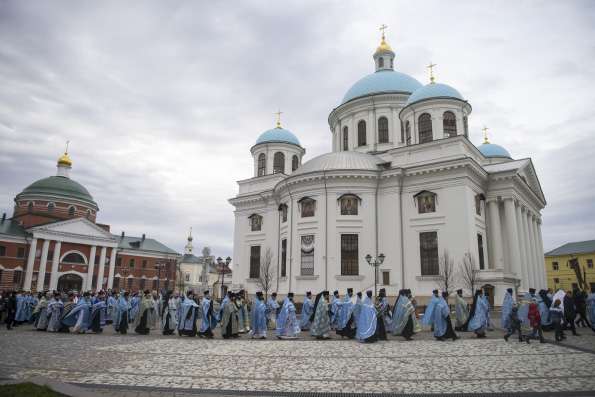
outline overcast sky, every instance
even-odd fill
[[[549,204],[543,212],[543,236],[546,251],[568,241],[595,239],[595,1],[434,1],[430,2],[294,1],[4,1],[0,3],[0,211],[12,213],[13,197],[34,180],[55,174],[55,164],[68,139],[73,166],[71,177],[86,186],[100,206],[98,222],[110,224],[113,232],[154,237],[182,253],[188,228],[193,226],[195,249],[209,244],[215,255],[231,255],[233,240],[233,207],[226,201],[237,193],[236,181],[253,176],[252,160],[249,150],[260,133],[274,126],[274,112],[281,107],[283,125],[295,133],[307,150],[305,160],[331,150],[327,116],[354,82],[373,71],[372,54],[379,42],[378,25],[388,24],[387,39],[396,53],[396,69],[427,83],[426,64],[435,62],[437,80],[456,87],[472,105],[470,128],[472,142],[480,145],[482,125],[489,125],[491,142],[506,146],[515,158],[532,157]]]

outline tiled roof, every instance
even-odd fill
[[[169,254],[175,255],[179,255],[177,252],[154,239],[150,238],[145,238],[143,241],[142,237],[138,237],[126,236],[122,237],[118,235],[113,236],[118,239],[119,244],[118,247],[122,249],[145,251],[150,251]]]
[[[587,240],[589,241],[574,242],[565,244],[551,251],[546,253],[545,256],[552,256],[565,255],[576,254],[591,253],[595,253],[595,240]]]

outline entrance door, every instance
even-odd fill
[[[482,287],[484,294],[488,296],[488,300],[491,308],[495,307],[494,306],[494,297],[495,287],[491,285],[487,284]]]
[[[58,280],[57,290],[61,292],[75,291],[81,292],[83,283],[82,277],[75,274],[66,274],[61,276]]]

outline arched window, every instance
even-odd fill
[[[281,152],[277,152],[274,154],[273,169],[273,174],[280,173],[284,173],[285,171],[285,157],[283,153]]]
[[[343,129],[342,143],[343,151],[347,151],[348,149],[348,128],[346,125]]]
[[[359,204],[361,200],[357,195],[353,194],[345,194],[341,196],[340,195],[339,199],[340,205],[341,215],[358,215],[358,210]]]
[[[266,157],[264,153],[261,153],[258,157],[258,176],[264,176],[266,173]]]
[[[299,165],[299,159],[297,155],[293,155],[292,160],[292,171],[294,171],[298,169]]]
[[[316,202],[314,199],[308,197],[304,197],[297,202],[300,204],[301,210],[301,216],[304,217],[311,217],[315,216]]]
[[[75,215],[75,208],[74,206],[70,206],[68,210],[68,215],[72,217],[73,216]]]
[[[437,197],[436,193],[424,190],[414,195],[414,199],[416,200],[418,209],[418,213],[422,214],[425,213],[431,213],[436,211],[436,197]]]
[[[85,260],[80,254],[75,252],[71,252],[66,255],[62,260],[62,262],[67,263],[84,264]]]
[[[405,139],[406,145],[410,145],[411,143],[411,135],[410,122],[408,121],[406,121],[405,126]]]
[[[252,214],[249,218],[251,229],[251,231],[260,231],[262,226],[262,220],[263,220],[262,216],[261,216],[257,214]]]
[[[53,211],[55,208],[55,204],[52,202],[48,203],[47,206],[48,212],[53,212]]]
[[[384,66],[384,60],[381,56],[378,60],[378,62],[379,68],[383,68]]]
[[[381,143],[388,143],[389,141],[388,119],[385,117],[380,117],[378,120],[378,142]]]
[[[444,135],[447,137],[455,137],[457,134],[456,122],[456,118],[453,112],[449,111],[445,111],[443,115],[443,127]]]
[[[363,119],[358,122],[358,146],[364,146],[367,144],[366,141],[366,123]]]
[[[33,210],[33,202],[29,202],[27,206],[27,210],[30,214]]]
[[[419,116],[419,143],[423,143],[430,142],[433,140],[432,126],[432,122],[430,114],[424,113]]]

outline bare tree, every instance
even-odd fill
[[[475,260],[471,253],[467,252],[463,257],[463,261],[459,269],[458,277],[461,284],[465,288],[471,291],[471,295],[475,295],[475,289],[478,283],[478,274],[479,270],[476,266]]]
[[[437,280],[436,278],[436,283],[438,287],[441,291],[445,291],[449,292],[453,288],[455,284],[455,277],[454,260],[446,249],[443,253],[439,259],[439,272]]]
[[[208,289],[209,285],[208,275],[211,259],[211,251],[210,247],[206,246],[202,250],[202,262],[201,277],[200,275],[201,281],[201,286],[202,292]]]
[[[272,253],[270,248],[267,248],[264,254],[260,259],[260,264],[259,275],[257,279],[257,284],[260,289],[264,292],[265,296],[265,300],[268,299],[268,294],[271,290],[275,282],[276,278],[276,269],[273,263],[272,258]]]

